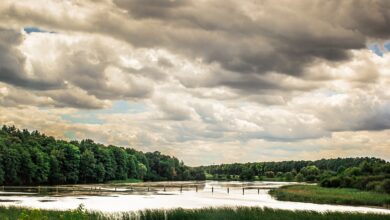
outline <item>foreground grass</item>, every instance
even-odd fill
[[[221,208],[186,209],[160,210],[148,210],[140,212],[127,212],[108,215],[97,212],[87,212],[82,207],[75,210],[62,211],[35,210],[13,207],[8,208],[0,207],[0,219],[5,220],[54,220],[58,219],[65,220],[108,220],[121,219],[128,220],[132,219],[149,220],[161,220],[165,219],[172,220],[247,220],[251,219],[258,220],[311,220],[315,219],[322,220],[390,220],[390,215],[372,214],[344,213],[336,212],[321,213],[305,211],[289,211],[255,207]]]
[[[351,205],[376,206],[390,208],[390,194],[382,194],[374,192],[363,191],[355,189],[345,188],[326,188],[315,185],[291,185],[289,186],[284,186],[280,188],[271,190],[270,194],[279,200],[287,201],[308,202],[313,203],[328,204]]]

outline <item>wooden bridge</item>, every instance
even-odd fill
[[[193,190],[197,193],[200,189],[204,192],[210,191],[208,192],[214,193],[215,191],[214,185],[210,188],[205,189],[204,184],[203,186],[195,185],[173,185],[151,186],[120,186],[110,185],[109,187],[102,185],[93,185],[89,186],[76,185],[72,186],[0,186],[0,195],[10,195],[14,192],[16,194],[47,194],[51,195],[70,194],[95,194],[112,193],[129,194],[136,193],[155,192],[153,193],[162,192],[172,192],[176,191],[183,192],[183,190],[188,191]],[[228,195],[232,190],[241,190],[243,195],[244,195],[246,191],[253,190],[257,190],[258,195],[261,190],[268,190],[273,189],[276,187],[263,186],[259,187],[253,186],[248,186],[244,187],[224,187],[222,188],[218,187],[218,192],[221,192],[221,188],[225,190]]]

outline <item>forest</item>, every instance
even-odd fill
[[[307,182],[317,182],[323,187],[346,188],[354,188],[362,190],[390,193],[390,163],[384,160],[377,158],[362,157],[358,158],[346,158],[324,159],[313,161],[293,161],[267,162],[247,163],[243,164],[239,163],[205,166],[199,167],[211,176],[209,179],[220,180],[228,180],[232,179],[247,180],[267,180]]]
[[[239,163],[192,167],[186,166],[183,162],[172,156],[164,155],[157,151],[145,153],[134,149],[96,143],[92,140],[70,141],[59,140],[36,131],[20,130],[12,126],[2,126],[0,133],[0,185],[43,185],[89,183],[101,183],[116,180],[138,179],[144,181],[168,181],[191,180],[205,180],[206,178],[216,180],[267,180],[307,182],[316,182],[325,187],[344,187],[365,190],[390,193],[390,163],[378,158],[368,158],[370,157],[325,159],[313,161],[292,161],[270,162]]]
[[[91,140],[73,141],[56,140],[55,138],[42,134],[37,131],[30,132],[25,129],[21,130],[17,129],[13,126],[2,126],[0,133],[0,184],[5,185],[34,185],[45,184],[49,185],[58,184],[95,183],[101,183],[113,180],[125,180],[128,178],[140,179],[145,181],[180,180],[204,180],[205,176],[202,169],[189,167],[174,157],[164,155],[159,152],[152,152],[145,153],[129,148],[117,147],[111,145],[107,146],[95,143]]]

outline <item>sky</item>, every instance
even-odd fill
[[[345,157],[374,156],[390,161],[390,1],[371,0],[329,1],[316,0],[125,0],[0,0],[0,123],[42,132],[60,139],[71,140],[92,139],[100,143],[129,147],[144,151],[158,151],[178,157],[189,165],[199,165],[241,162],[293,160]]]

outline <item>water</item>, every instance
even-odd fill
[[[121,185],[82,185],[63,188],[52,188],[46,191],[44,188],[26,189],[19,188],[15,189],[6,189],[6,192],[0,192],[0,205],[8,206],[10,205],[36,208],[64,210],[77,208],[82,203],[86,209],[107,212],[113,212],[134,211],[146,209],[196,208],[209,207],[215,207],[254,206],[293,210],[334,211],[367,213],[369,212],[390,214],[390,210],[377,208],[334,205],[326,205],[307,203],[276,201],[268,193],[269,189],[292,183],[274,182],[225,182],[207,181],[205,182],[163,182]],[[65,189],[78,189],[78,192],[68,191]],[[245,187],[244,195],[242,188]],[[227,189],[229,186],[229,194]]]

